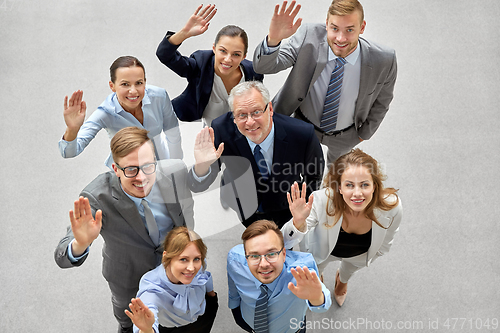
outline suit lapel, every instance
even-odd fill
[[[382,245],[386,234],[387,229],[382,228],[376,223],[372,220],[372,238],[370,247],[367,254],[367,267],[372,259],[376,254]],[[385,227],[389,227],[391,222],[391,218],[382,213],[380,210],[375,210],[375,215],[380,224]]]
[[[167,208],[167,210],[175,225],[176,226],[181,226],[185,225],[181,207],[177,193],[176,187],[179,186],[175,184],[175,173],[168,174],[162,169],[159,168],[157,181],[162,197]]]
[[[360,105],[363,105],[363,99],[372,91],[369,91],[370,87],[370,82],[372,82],[373,69],[370,52],[369,48],[365,41],[360,37],[360,55],[361,61],[360,82],[359,89],[358,98],[356,102],[355,115],[355,120]]]
[[[339,220],[337,222],[332,228],[328,229],[327,228],[328,242],[328,246],[325,246],[325,249],[329,252],[325,253],[325,260],[330,254],[333,250],[335,245],[336,245],[340,231],[343,219],[342,215]],[[327,215],[327,221],[329,225],[333,224],[334,222],[334,216],[331,216]]]
[[[150,237],[134,202],[124,193],[120,185],[119,178],[117,177],[113,177],[112,182],[112,195],[115,200],[114,205],[117,211],[122,217],[131,227],[134,231],[142,237],[142,238],[153,246],[155,246]]]
[[[323,70],[324,70],[328,60],[328,50],[329,46],[325,37],[325,40],[319,44],[318,49],[318,57],[316,61],[317,64],[308,90],[309,91],[320,75]]]
[[[279,117],[275,115],[273,118],[273,126],[275,126],[274,130],[275,130],[273,158],[272,167],[271,169],[274,174],[282,174],[282,170],[286,161],[286,157],[288,146],[287,135]],[[273,176],[271,173],[271,177]]]

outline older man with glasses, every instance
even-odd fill
[[[227,259],[228,284],[229,288],[228,297],[228,304],[233,313],[235,321],[244,331],[260,333],[279,332],[283,333],[306,332],[307,324],[305,320],[306,309],[316,312],[326,312],[331,305],[331,297],[329,291],[317,276],[317,266],[311,254],[301,252],[287,251],[284,247],[283,235],[275,223],[265,220],[255,222],[245,230],[242,236],[243,243],[234,247],[229,253]]]
[[[225,185],[221,188],[221,197],[238,215],[242,223],[247,227],[256,220],[267,219],[276,222],[280,227],[291,218],[286,194],[294,182],[306,183],[308,194],[320,187],[324,166],[322,150],[312,125],[280,114],[274,114],[269,92],[260,81],[248,81],[239,84],[231,90],[228,101],[232,111],[215,119],[212,123],[213,128],[204,128],[197,136],[195,144],[195,166],[190,170],[189,185],[193,192],[200,192],[206,190],[212,184],[224,163],[225,167],[223,175]]]
[[[74,202],[74,209],[69,212],[71,225],[55,250],[55,262],[63,269],[82,265],[89,253],[89,247],[100,233],[104,240],[103,253],[103,274],[109,285],[111,291],[114,314],[119,324],[118,332],[132,332],[132,322],[124,312],[132,298],[136,296],[142,275],[160,264],[162,252],[161,241],[174,226],[183,226],[194,227],[193,201],[187,183],[187,168],[181,160],[166,160],[156,161],[153,144],[148,137],[148,131],[134,127],[127,127],[116,133],[110,143],[113,159],[113,170],[98,176],[81,192],[79,199]]]

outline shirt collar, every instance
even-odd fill
[[[345,58],[346,62],[347,62],[351,65],[355,65],[360,54],[360,50],[361,46],[360,47],[360,43],[358,40],[358,44],[355,50]],[[338,58],[333,52],[331,48],[332,47],[328,47],[328,60],[329,62],[334,60]]]
[[[142,199],[146,199],[147,203],[156,202],[155,197],[156,199],[158,195],[161,195],[157,186],[156,181],[152,188],[150,192],[146,197],[142,198],[138,198],[130,195],[125,191],[124,191],[120,180],[120,186],[124,194],[132,200],[138,208],[142,203]]]
[[[263,151],[264,150],[266,153],[270,148],[271,146],[274,141],[274,135],[275,131],[274,122],[272,122],[272,127],[270,132],[263,142],[262,141],[259,145]],[[252,153],[254,152],[254,148],[258,145],[246,137],[248,143],[251,149]]]

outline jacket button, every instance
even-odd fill
[[[298,101],[302,102],[303,100],[303,98],[298,98]]]

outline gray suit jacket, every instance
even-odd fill
[[[100,175],[96,178],[82,191],[80,195],[89,199],[93,216],[97,210],[101,210],[103,214],[101,232],[104,242],[102,253],[103,259],[102,273],[107,281],[126,288],[138,288],[140,279],[144,273],[156,267],[161,261],[162,247],[157,248],[150,238],[146,228],[133,201],[128,198],[121,188],[119,180],[112,171]],[[181,160],[160,160],[158,164],[156,175],[158,184],[169,213],[176,227],[185,225],[193,229],[194,225],[193,201],[191,193],[187,186],[187,168]],[[69,260],[67,252],[68,245],[74,238],[70,225],[65,237],[61,239],[54,253],[56,262],[61,268],[68,268],[82,265],[87,255],[74,264]]]
[[[255,51],[253,61],[254,68],[257,73],[268,74],[276,73],[293,66],[292,70],[283,86],[273,99],[274,112],[290,115],[298,109],[327,63],[329,46],[327,41],[325,24],[304,24],[286,43],[282,42],[279,50],[265,56],[263,42]],[[397,72],[397,67],[395,51],[368,41],[360,37],[361,55],[361,63],[360,86],[354,114],[354,121],[359,137],[365,140],[370,139],[381,123],[393,98],[393,93]],[[322,110],[301,110],[304,116],[313,124],[319,128]]]

